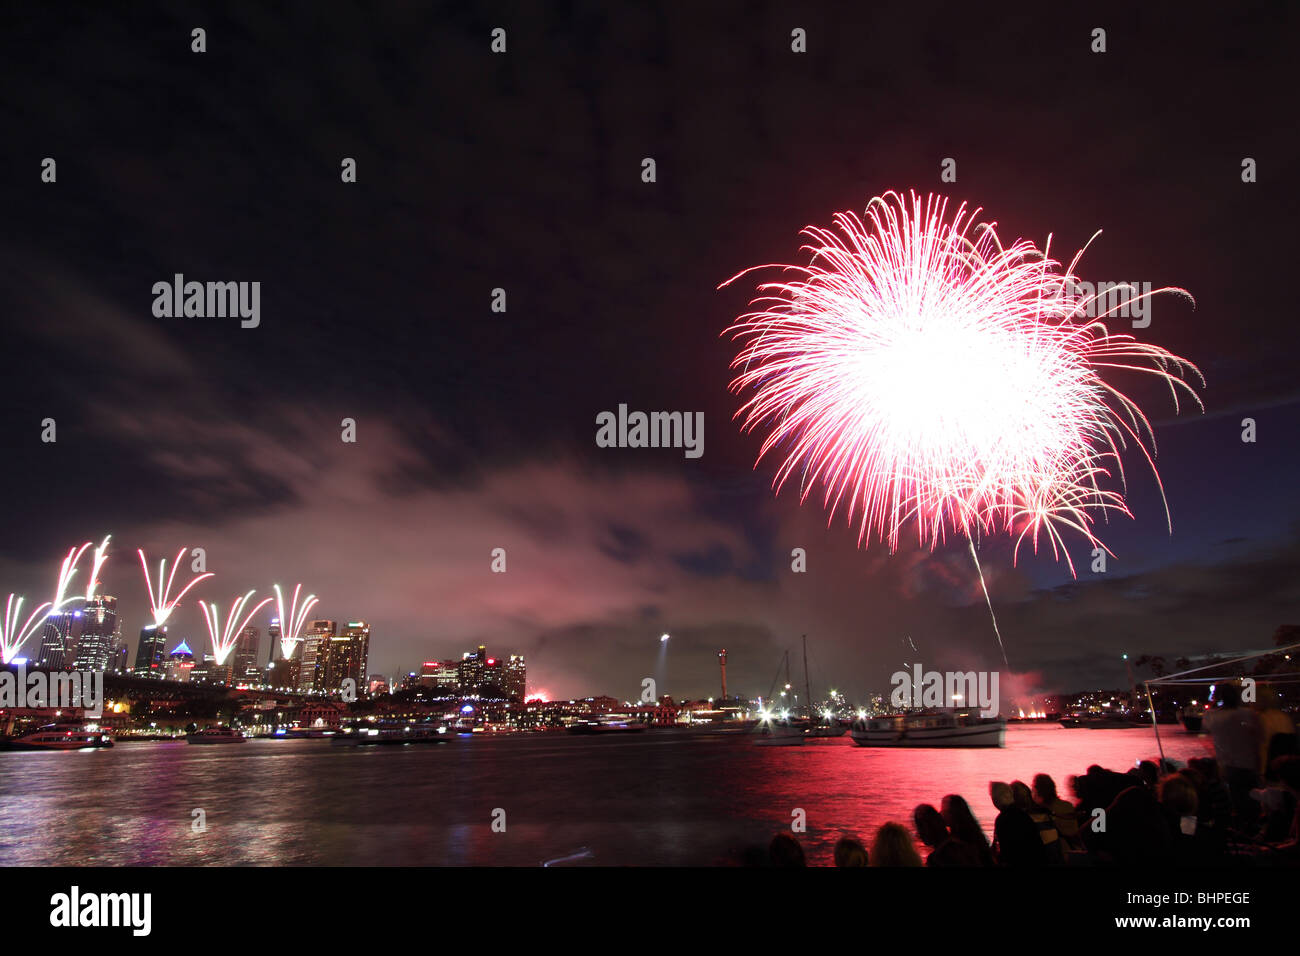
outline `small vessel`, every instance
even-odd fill
[[[808,717],[805,736],[811,738],[834,738],[843,736],[847,731],[847,727],[834,719],[833,714],[828,710],[823,715],[824,723],[816,722],[813,718],[813,699],[811,694],[808,664],[806,635],[802,637],[803,647],[803,661],[805,676],[805,705],[807,709]]]
[[[210,745],[217,744],[223,744],[246,743],[246,738],[230,726],[221,726],[208,728],[186,736],[186,740],[190,744]]]
[[[1130,717],[1119,713],[1111,714],[1101,714],[1078,712],[1061,717],[1059,722],[1062,727],[1073,729],[1078,728],[1101,729],[1127,729],[1149,725],[1150,721],[1139,717]]]
[[[356,746],[386,745],[395,746],[426,743],[445,743],[447,739],[445,726],[428,723],[413,723],[401,721],[386,721],[348,724],[330,738],[335,745]]]
[[[73,723],[52,723],[26,732],[16,737],[4,741],[2,750],[73,750],[107,748],[113,746],[113,739],[110,733],[93,724]]]
[[[566,728],[569,732],[577,734],[599,734],[644,731],[649,726],[643,722],[633,720],[626,715],[616,715],[610,714],[595,719],[575,722]]]
[[[849,734],[856,745],[864,747],[1005,747],[1006,719],[1001,717],[986,718],[974,713],[949,710],[933,710],[924,712],[862,718],[854,722]]]
[[[777,719],[768,718],[760,721],[757,728],[755,743],[764,746],[795,746],[802,745],[806,738],[804,725],[794,722],[787,718]]]
[[[824,724],[817,724],[808,728],[806,736],[813,738],[832,738],[844,736],[848,731],[848,727],[839,723],[828,723]]]

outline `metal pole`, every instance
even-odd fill
[[[1144,681],[1144,687],[1146,691],[1153,724],[1153,728],[1156,738],[1160,754],[1161,772],[1165,770],[1165,757],[1156,719],[1156,713],[1150,688],[1149,682]]]

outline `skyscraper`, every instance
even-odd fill
[[[478,693],[483,682],[484,674],[487,658],[485,646],[479,645],[476,652],[465,652],[459,666],[458,674],[460,686],[460,693],[468,695]]]
[[[273,618],[268,628],[268,635],[270,640],[269,665],[266,682],[269,687],[282,690],[292,690],[297,688],[301,646],[300,642],[294,646],[288,659],[282,656],[280,624],[278,618]]]
[[[80,633],[81,620],[79,611],[66,610],[48,616],[41,630],[41,639],[37,656],[38,666],[53,669],[64,669],[74,660]]]
[[[297,689],[302,692],[322,692],[327,689],[326,685],[331,647],[331,640],[337,632],[337,622],[330,620],[315,620],[305,629],[302,642],[297,685]]]
[[[111,669],[118,633],[117,602],[114,596],[101,595],[85,603],[81,611],[79,634],[76,647],[74,667],[82,670],[102,671]]]
[[[264,674],[258,664],[258,656],[260,648],[260,629],[250,624],[237,637],[232,660],[234,683],[260,686],[264,681]]]
[[[512,654],[506,661],[504,671],[503,690],[506,697],[512,701],[523,702],[526,694],[526,669],[524,655]]]
[[[331,638],[323,685],[324,690],[331,693],[343,690],[344,680],[352,680],[354,690],[359,696],[365,692],[370,628],[364,621],[348,623],[343,632]]]
[[[141,631],[133,672],[135,676],[159,677],[166,653],[165,646],[167,635],[166,625],[159,627],[147,624]]]

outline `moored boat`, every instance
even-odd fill
[[[53,723],[36,728],[4,741],[0,749],[15,750],[74,750],[108,748],[114,746],[111,734],[95,725],[78,723]]]
[[[847,733],[848,729],[844,724],[837,723],[817,724],[808,728],[806,736],[812,738],[831,738],[842,737]]]
[[[806,738],[804,726],[786,719],[769,719],[760,720],[757,729],[756,744],[764,746],[793,746],[802,745]]]
[[[187,743],[204,745],[246,743],[246,738],[240,733],[227,725],[208,728],[186,736]]]
[[[856,745],[866,747],[1005,747],[1006,720],[1001,717],[986,718],[972,713],[935,711],[862,718],[854,722],[849,734]]]

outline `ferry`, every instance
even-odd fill
[[[74,750],[113,747],[113,739],[110,733],[91,724],[73,723],[52,723],[26,732],[3,742],[3,749],[14,750]]]
[[[566,729],[571,733],[580,734],[599,734],[637,732],[646,730],[649,725],[643,722],[630,719],[627,715],[607,715],[593,720],[579,721],[569,725]]]
[[[854,722],[849,735],[856,745],[864,747],[906,747],[927,748],[950,747],[1005,747],[1006,719],[1001,717],[985,718],[973,713],[933,711],[926,712],[862,718]]]
[[[333,744],[346,746],[401,745],[427,743],[447,743],[446,727],[429,723],[412,723],[400,721],[383,721],[373,722],[365,721],[347,725],[330,737]]]
[[[227,726],[219,726],[206,729],[193,734],[187,734],[186,739],[189,744],[211,745],[218,744],[246,743],[246,739],[242,734]]]

